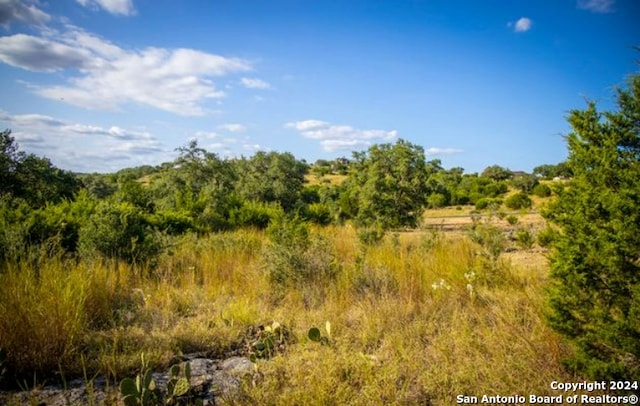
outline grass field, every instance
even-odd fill
[[[114,385],[137,370],[141,352],[157,367],[165,366],[175,354],[203,351],[220,358],[237,347],[250,328],[277,322],[287,327],[296,337],[283,345],[284,351],[256,362],[258,379],[245,383],[243,404],[371,405],[376,404],[453,404],[457,395],[558,395],[548,387],[552,381],[579,381],[581,377],[569,376],[561,367],[561,358],[569,352],[561,340],[544,322],[544,292],[548,271],[543,249],[535,246],[530,249],[510,249],[494,258],[484,246],[472,241],[462,228],[452,232],[429,230],[387,234],[379,245],[362,246],[353,227],[347,225],[312,229],[312,238],[327,242],[322,256],[314,251],[303,257],[310,269],[324,269],[322,262],[331,262],[332,276],[312,277],[303,283],[275,283],[268,275],[273,248],[261,231],[238,231],[201,238],[187,236],[150,271],[119,263],[76,263],[60,258],[44,259],[38,266],[14,265],[0,277],[0,341],[8,354],[8,366],[30,387],[61,376],[79,376],[85,370],[92,374],[105,374]],[[326,345],[308,340],[307,331],[316,325],[328,339]],[[524,214],[518,224],[537,223],[536,214]],[[450,211],[426,213],[426,219],[444,218]],[[327,321],[331,324],[330,338],[324,327]],[[503,220],[493,219],[500,228]]]

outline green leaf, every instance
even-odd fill
[[[184,371],[186,379],[189,381],[191,380],[191,377],[190,364],[188,361],[185,365],[185,371]]]
[[[274,342],[272,337],[266,337],[263,341],[266,349],[270,351],[271,350],[274,348]]]
[[[316,327],[312,327],[308,332],[308,336],[310,340],[316,342],[320,342],[322,337],[320,330]]]
[[[143,389],[142,383],[142,379],[140,375],[137,375],[136,378],[135,384],[136,390],[140,393],[142,393]]]
[[[172,377],[176,377],[178,376],[180,372],[180,368],[178,364],[172,366],[170,370],[170,376]]]
[[[121,394],[125,396],[139,396],[139,390],[138,390],[135,382],[130,378],[125,378],[121,381],[120,386],[120,390]]]
[[[140,405],[139,398],[135,396],[130,395],[123,397],[123,401],[125,405],[126,406],[136,406]]]
[[[153,381],[152,372],[150,369],[147,369],[144,376],[142,389],[149,389]]]
[[[190,387],[189,383],[187,379],[183,377],[177,380],[174,388],[173,395],[176,396],[181,396],[185,394],[189,391]]]

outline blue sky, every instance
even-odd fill
[[[585,99],[597,100],[602,109],[613,108],[613,87],[623,85],[627,75],[638,70],[639,53],[632,48],[640,44],[640,2],[633,0],[324,0],[223,0],[0,0],[0,128],[10,128],[23,150],[50,158],[56,166],[82,172],[104,172],[145,164],[158,164],[176,157],[175,149],[196,138],[201,146],[222,156],[250,156],[258,150],[289,152],[308,161],[346,156],[376,143],[393,142],[400,137],[424,147],[429,159],[441,159],[445,167],[460,166],[473,173],[493,164],[527,172],[539,164],[563,161],[567,154],[562,135],[571,131],[565,119],[569,110],[585,107]]]

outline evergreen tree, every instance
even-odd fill
[[[574,131],[567,136],[569,155],[566,163],[574,177],[560,193],[559,197],[544,215],[559,228],[560,234],[554,239],[551,260],[552,283],[549,290],[550,322],[555,329],[569,338],[574,345],[575,355],[568,364],[575,371],[580,371],[596,379],[615,378],[637,379],[640,375],[640,75],[633,75],[628,88],[617,91],[617,112],[598,112],[594,103],[589,103],[587,109],[571,111],[568,120]]]

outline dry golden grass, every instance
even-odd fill
[[[50,260],[37,271],[19,265],[0,275],[0,342],[8,351],[11,366],[27,376],[35,370],[43,377],[62,367],[67,375],[79,374],[83,356],[91,372],[104,373],[115,383],[137,369],[141,351],[156,367],[167,363],[175,354],[199,351],[222,355],[241,339],[247,327],[277,321],[289,327],[299,340],[284,353],[256,364],[262,379],[257,385],[246,383],[244,403],[269,405],[292,404],[304,405],[453,404],[457,394],[480,396],[484,394],[550,394],[549,382],[577,380],[563,372],[559,359],[568,352],[560,339],[545,325],[543,291],[547,278],[547,267],[539,250],[503,257],[496,267],[489,267],[479,253],[479,247],[463,236],[448,237],[440,233],[422,232],[388,234],[379,245],[362,247],[353,228],[333,226],[311,230],[326,237],[339,270],[334,279],[316,281],[295,289],[271,284],[263,266],[264,235],[256,231],[237,231],[204,238],[186,237],[153,273],[120,264],[92,265]],[[305,336],[311,326],[323,327],[328,320],[332,327],[330,346],[312,342]]]
[[[317,175],[310,173],[305,176],[305,180],[307,185],[311,186],[318,185],[335,186],[339,185],[347,179],[348,175],[333,174],[329,174],[321,176],[317,176]]]

